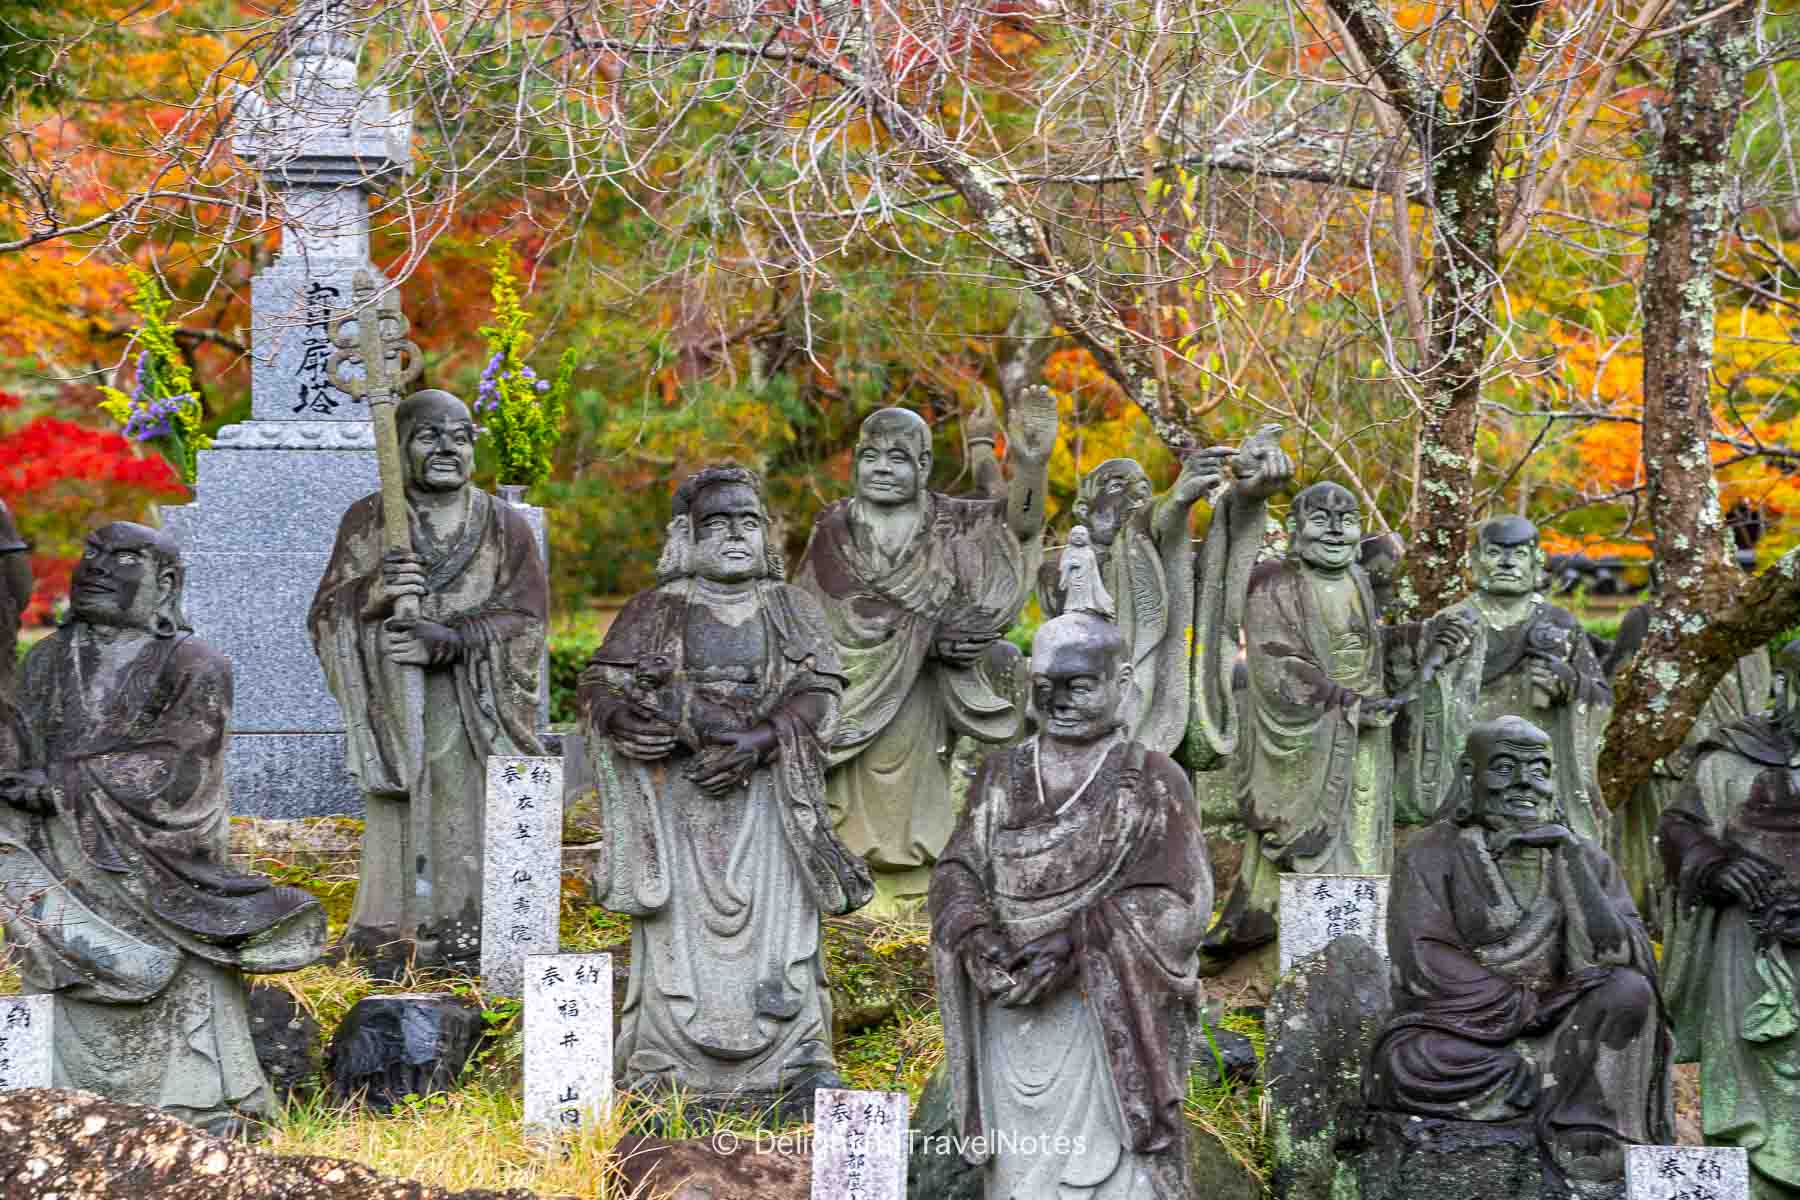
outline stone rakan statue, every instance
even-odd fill
[[[27,743],[0,781],[0,921],[20,964],[25,992],[54,995],[53,1083],[125,1101],[157,1105],[211,1131],[229,1133],[270,1112],[272,1099],[251,1040],[243,972],[287,972],[317,961],[326,935],[325,914],[309,895],[228,866],[228,806],[222,761],[232,697],[230,664],[191,634],[181,608],[183,570],[176,545],[153,529],[119,522],[90,534],[71,581],[71,620],[29,651],[18,690]]]
[[[632,597],[581,678],[583,724],[604,818],[605,852],[594,881],[604,907],[633,916],[631,976],[615,1049],[619,1085],[644,1091],[676,1086],[710,1106],[762,1106],[788,1095],[804,1109],[815,1087],[838,1087],[831,1049],[832,1019],[820,935],[820,915],[849,913],[869,901],[873,888],[867,867],[834,836],[825,802],[825,749],[846,685],[836,647],[813,597],[782,581],[778,552],[765,542],[767,519],[758,476],[742,467],[720,465],[691,475],[677,490],[656,589]]]
[[[1729,722],[1698,742],[1690,775],[1677,802],[1662,814],[1660,830],[1666,872],[1676,892],[1664,954],[1666,1003],[1675,1022],[1679,1060],[1700,1062],[1702,1128],[1708,1143],[1743,1146],[1750,1156],[1753,1195],[1763,1200],[1800,1195],[1800,909],[1800,721],[1800,642],[1793,642],[1778,655],[1779,684],[1774,712]]]
[[[1209,766],[1234,749],[1237,728],[1231,704],[1230,676],[1247,583],[1264,533],[1266,500],[1290,481],[1293,467],[1277,442],[1278,427],[1269,427],[1248,440],[1242,449],[1216,448],[1190,454],[1171,489],[1154,497],[1145,469],[1132,459],[1110,459],[1082,479],[1074,511],[1097,562],[1099,584],[1114,606],[1109,614],[1069,594],[1065,568],[1071,554],[1085,564],[1083,547],[1073,545],[1048,556],[1039,573],[1038,599],[1046,617],[1085,609],[1118,621],[1133,667],[1132,735],[1156,751],[1172,755],[1186,737],[1197,766]],[[1196,502],[1219,497],[1197,565],[1190,515]]]
[[[875,412],[863,422],[852,461],[852,497],[827,507],[817,519],[794,582],[819,600],[848,681],[839,722],[829,748],[828,795],[840,835],[853,852],[865,856],[877,879],[879,906],[924,898],[932,865],[954,827],[948,764],[956,735],[999,744],[1018,735],[1024,713],[1011,694],[1018,653],[1003,638],[1028,599],[1040,557],[1048,460],[1058,430],[1055,398],[1042,387],[1025,388],[1009,416],[1009,479],[1003,498],[953,498],[927,489],[932,463],[930,429],[918,415],[896,407]]]
[[[1617,869],[1599,846],[1567,828],[1560,810],[1551,737],[1519,717],[1503,717],[1471,728],[1449,808],[1402,851],[1393,876],[1388,922],[1395,1013],[1374,1046],[1364,1094],[1371,1107],[1456,1121],[1532,1121],[1549,1171],[1568,1180],[1598,1183],[1623,1180],[1625,1145],[1672,1142],[1669,1072],[1672,1045],[1660,1012],[1652,946]]]
[[[359,885],[345,942],[386,974],[412,958],[417,965],[475,972],[479,965],[486,760],[490,754],[542,754],[535,732],[548,598],[547,575],[534,534],[520,512],[470,485],[476,430],[466,405],[448,392],[417,391],[399,404],[396,415],[412,530],[412,554],[385,552],[381,494],[362,498],[347,511],[310,612],[311,635],[328,683],[347,720],[349,769],[367,794]],[[411,713],[404,674],[423,672],[422,712]],[[398,597],[418,597],[418,619],[393,616]]]
[[[969,807],[933,872],[930,894],[932,951],[956,1118],[969,1161],[984,1166],[984,1194],[992,1200],[1081,1195],[1092,1200],[1185,1200],[1189,1195],[1183,1102],[1190,1059],[1189,1034],[1199,995],[1197,947],[1211,909],[1212,878],[1186,775],[1171,759],[1131,738],[1120,708],[1130,676],[1129,651],[1116,624],[1074,612],[1044,623],[1036,635],[1029,665],[1041,732],[1016,747],[989,753],[971,790]]]
[[[1518,716],[1549,731],[1554,741],[1558,796],[1576,833],[1608,846],[1608,813],[1597,783],[1598,746],[1612,707],[1612,689],[1583,630],[1573,614],[1542,599],[1536,592],[1542,562],[1536,526],[1521,516],[1505,516],[1486,521],[1478,528],[1469,558],[1476,591],[1445,612],[1460,613],[1476,637],[1473,651],[1459,663],[1421,675],[1418,704],[1411,712],[1411,800],[1425,820],[1433,817],[1454,785],[1457,756],[1473,723],[1506,715]]]
[[[1362,532],[1360,510],[1353,493],[1330,482],[1311,485],[1295,497],[1288,520],[1290,549],[1286,559],[1259,564],[1251,574],[1243,619],[1248,676],[1242,739],[1235,771],[1240,814],[1249,832],[1241,873],[1205,946],[1208,956],[1222,961],[1274,940],[1279,873],[1383,874],[1390,870],[1393,853],[1392,723],[1407,697],[1394,694],[1396,648],[1412,657],[1422,643],[1429,655],[1447,661],[1467,652],[1471,634],[1459,618],[1428,625],[1381,625],[1367,578],[1357,563]]]

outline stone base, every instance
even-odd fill
[[[1624,1183],[1563,1185],[1547,1177],[1530,1120],[1502,1123],[1460,1122],[1388,1112],[1372,1112],[1367,1115],[1362,1150],[1355,1161],[1361,1200],[1613,1200],[1624,1200]]]

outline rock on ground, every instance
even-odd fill
[[[241,1143],[216,1139],[157,1109],[111,1101],[87,1092],[49,1089],[0,1092],[0,1195],[9,1200],[278,1200],[538,1200],[530,1193],[519,1189],[450,1192],[407,1180],[387,1178],[355,1162],[319,1157],[285,1157],[258,1153]]]
[[[747,1138],[726,1149],[726,1136],[678,1141],[644,1137],[624,1137],[613,1148],[618,1171],[620,1196],[661,1196],[673,1187],[668,1200],[809,1200],[811,1188],[811,1155],[770,1146],[757,1146]]]

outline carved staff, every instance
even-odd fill
[[[405,467],[398,438],[396,410],[401,390],[420,375],[422,358],[418,347],[407,339],[410,324],[399,309],[397,289],[378,300],[375,278],[368,270],[359,270],[354,277],[352,306],[332,313],[327,328],[336,348],[326,367],[331,384],[369,405],[374,430],[382,500],[385,551],[414,554],[406,491]],[[414,797],[423,766],[424,667],[396,664],[402,685],[402,712],[393,715],[400,719],[407,762],[400,764],[409,795]],[[395,599],[394,617],[417,619],[420,598],[409,595]],[[409,862],[422,857],[429,843],[416,841],[425,805],[414,803],[415,844]]]

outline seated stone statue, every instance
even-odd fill
[[[270,1112],[271,1095],[251,1042],[243,973],[297,970],[320,957],[326,929],[324,913],[309,895],[230,868],[223,753],[232,698],[231,668],[220,654],[193,637],[181,611],[182,569],[176,545],[153,529],[117,522],[90,534],[72,580],[70,622],[31,649],[23,665],[19,702],[28,734],[24,755],[0,781],[0,921],[19,956],[25,992],[54,995],[54,1084],[163,1108],[217,1133]]]
[[[813,1088],[837,1086],[819,917],[859,909],[874,893],[869,871],[833,834],[825,800],[825,749],[846,683],[824,616],[810,595],[781,581],[778,555],[765,543],[766,517],[758,476],[742,467],[720,466],[697,472],[678,488],[656,588],[632,597],[581,678],[584,733],[605,822],[605,852],[594,881],[604,907],[633,916],[631,974],[615,1051],[620,1086],[641,1090],[679,1088],[714,1106],[761,1106],[793,1093],[809,1105]]]
[[[1191,1018],[1199,996],[1197,948],[1211,908],[1212,877],[1186,776],[1171,759],[1131,738],[1120,711],[1131,669],[1119,627],[1089,614],[1072,612],[1042,625],[1034,642],[1030,669],[1041,734],[987,757],[971,790],[969,807],[932,874],[932,948],[955,1111],[968,1162],[983,1165],[987,1200],[1079,1196],[1093,1200],[1187,1200],[1185,1100]]]
[[[1395,1014],[1374,1045],[1365,1092],[1371,1107],[1469,1122],[1533,1121],[1549,1169],[1571,1180],[1622,1180],[1624,1144],[1671,1142],[1670,1039],[1661,1019],[1651,945],[1618,871],[1601,849],[1562,824],[1550,736],[1519,717],[1503,717],[1471,729],[1450,808],[1403,850],[1393,876],[1388,922]]]
[[[1800,1195],[1800,989],[1795,982],[1800,972],[1800,783],[1794,764],[1800,760],[1800,641],[1780,651],[1778,700],[1774,713],[1730,722],[1698,742],[1691,773],[1677,802],[1662,815],[1660,831],[1667,876],[1676,889],[1665,953],[1665,995],[1676,1029],[1678,1059],[1700,1062],[1702,1128],[1708,1143],[1741,1146],[1749,1152],[1753,1194],[1762,1200]]]

